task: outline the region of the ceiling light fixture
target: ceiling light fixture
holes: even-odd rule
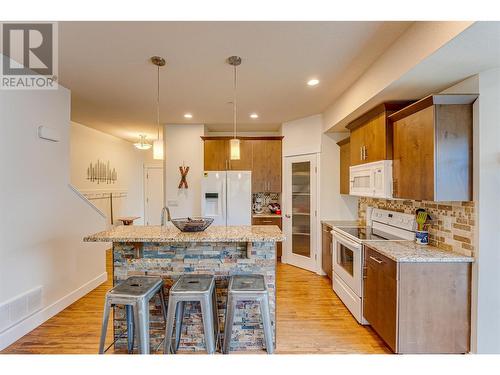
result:
[[[252,113],[251,115],[250,113],[250,118],[255,119],[256,119],[260,116],[256,113]]]
[[[306,83],[310,86],[315,86],[319,84],[319,80],[317,79],[311,79]]]
[[[160,77],[160,67],[165,66],[166,62],[165,59],[159,56],[154,56],[150,58],[152,63],[157,66],[157,102],[156,100],[157,108],[157,139],[153,143],[153,159],[158,160],[163,160],[164,156],[163,141],[160,137]]]
[[[184,118],[190,119],[194,116],[190,113],[186,113],[185,115],[184,113]]]
[[[234,138],[230,140],[230,160],[240,160],[240,140],[236,138],[237,132],[237,100],[236,96],[237,88],[237,67],[242,63],[241,57],[237,56],[231,56],[227,59],[227,63],[233,66],[234,71],[233,78],[233,116],[234,134]]]
[[[146,135],[140,135],[140,141],[134,144],[135,147],[140,150],[147,150],[151,148],[153,146],[145,139],[147,138]]]

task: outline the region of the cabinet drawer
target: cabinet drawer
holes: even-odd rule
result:
[[[391,259],[368,247],[365,247],[365,265],[369,264],[384,273],[385,276],[392,279],[397,280],[397,263]]]
[[[252,220],[252,224],[255,225],[276,225],[280,227],[281,229],[281,218],[279,217],[253,217]]]

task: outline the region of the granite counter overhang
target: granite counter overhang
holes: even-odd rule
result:
[[[393,260],[399,263],[408,263],[412,262],[417,263],[470,263],[474,262],[474,258],[451,251],[443,250],[430,245],[419,245],[412,241],[368,241],[363,244],[368,247]]]
[[[167,242],[180,243],[185,242],[216,243],[229,242],[233,243],[238,242],[282,242],[285,238],[278,226],[272,225],[230,226],[211,226],[204,231],[200,232],[182,232],[171,225],[162,227],[160,226],[118,226],[106,231],[87,236],[83,240],[86,242],[136,242],[160,243]]]

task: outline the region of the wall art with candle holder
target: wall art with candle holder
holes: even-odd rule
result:
[[[109,161],[103,162],[98,159],[96,163],[91,162],[87,170],[87,180],[93,182],[97,182],[97,184],[103,183],[108,184],[114,184],[117,180],[117,173],[115,169],[111,167]]]

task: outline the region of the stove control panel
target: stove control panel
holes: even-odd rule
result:
[[[375,208],[374,207],[371,213],[371,218],[372,222],[376,222],[407,230],[410,231],[414,231],[416,228],[416,220],[415,215],[392,211]]]

